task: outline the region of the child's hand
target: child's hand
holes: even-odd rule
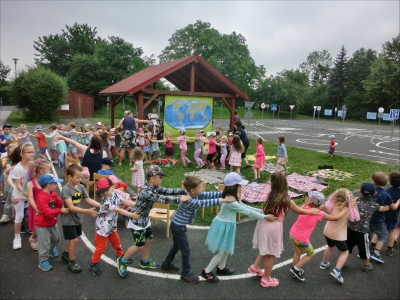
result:
[[[236,201],[236,198],[232,196],[229,196],[229,197],[221,199],[222,200],[224,200],[219,202],[232,202]]]
[[[11,201],[12,203],[16,205],[19,203],[19,200],[18,200],[13,197],[12,196]]]
[[[138,212],[134,212],[132,213],[131,214],[131,218],[133,218],[135,220],[139,220],[140,218],[140,214]]]
[[[181,195],[180,200],[180,202],[186,202],[190,200],[191,199],[193,198],[188,194],[189,195]]]
[[[272,214],[268,214],[264,216],[264,220],[266,220],[270,222],[275,222],[278,218],[276,217]]]
[[[310,213],[316,215],[317,214],[321,211],[317,208],[312,208],[312,209],[308,211],[312,212]]]
[[[87,209],[87,214],[91,215],[93,217],[97,217],[98,213],[95,209],[97,208],[93,207],[89,209]]]
[[[61,209],[61,213],[65,213],[63,214],[69,213],[69,208],[63,207]]]
[[[136,172],[138,171],[134,168],[136,167],[133,167],[129,170],[132,172]]]

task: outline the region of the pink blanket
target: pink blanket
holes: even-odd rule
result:
[[[271,186],[269,182],[264,184],[260,184],[256,185],[250,184],[247,185],[242,187],[242,201],[249,202],[247,203],[265,202],[271,190]],[[289,191],[289,194],[288,192],[290,198],[295,198],[303,195]]]
[[[303,176],[297,173],[293,173],[287,176],[287,178],[288,186],[299,191],[309,192],[310,191],[314,190],[321,191],[328,187],[327,186],[315,183],[312,181],[315,181],[315,177]]]

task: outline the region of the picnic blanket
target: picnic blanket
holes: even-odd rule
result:
[[[201,170],[189,172],[185,173],[184,176],[194,176],[199,177],[202,181],[208,183],[206,184],[211,184],[215,185],[216,184],[223,183],[224,179],[228,172],[219,171],[215,170],[214,171],[206,169],[201,169]]]
[[[306,175],[316,177],[326,178],[336,180],[344,180],[344,179],[356,176],[356,175],[351,173],[342,171],[335,169],[319,169],[321,170],[314,171],[310,171],[305,173]]]
[[[255,155],[246,155],[247,159],[250,161],[254,161],[256,160]],[[276,156],[265,156],[265,160],[272,159],[276,159]]]
[[[287,176],[287,178],[288,186],[299,191],[301,191],[308,192],[314,190],[321,191],[327,187],[327,186],[313,182],[315,181],[315,177],[305,176],[303,176],[297,173],[293,173]]]
[[[242,193],[241,200],[249,203],[264,202],[265,202],[271,190],[271,184],[269,183],[261,184],[253,183],[242,187]],[[290,198],[294,198],[302,196],[302,194],[298,194],[291,191],[288,192]]]
[[[260,171],[270,172],[268,173],[272,174],[274,171],[276,166],[277,165],[272,163],[267,161],[266,163],[265,161],[265,165],[264,169],[260,169]],[[281,165],[279,166],[277,171],[281,172],[285,170],[284,169]],[[288,167],[287,167],[288,169],[290,168]]]

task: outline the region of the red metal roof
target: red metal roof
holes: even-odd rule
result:
[[[192,63],[197,62],[195,74],[195,84],[194,91],[208,93],[222,93],[237,94],[239,98],[246,100],[249,98],[202,58],[196,54],[192,56],[183,58],[157,65],[151,66],[132,75],[105,89],[100,91],[99,95],[126,94],[132,94],[150,85],[163,77],[182,91],[190,91],[190,67]]]

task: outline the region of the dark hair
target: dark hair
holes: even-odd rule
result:
[[[191,189],[193,189],[197,188],[198,185],[202,183],[202,180],[199,178],[195,176],[186,176],[184,181],[183,184],[187,192],[190,192]]]
[[[225,187],[222,193],[222,198],[229,197],[227,196],[231,196],[235,197],[236,200],[239,200],[238,196],[238,192],[239,184],[236,184],[232,186],[225,186]]]
[[[242,144],[239,136],[238,135],[234,135],[232,141],[231,147],[237,151],[237,152],[242,153],[244,150],[243,144]]]
[[[72,164],[68,166],[67,171],[67,176],[74,176],[76,172],[82,172],[83,170],[83,169],[80,165],[76,164]]]
[[[285,140],[284,136],[280,135],[282,136],[278,136],[278,138],[280,142],[280,143],[284,143],[285,141]]]
[[[286,177],[283,173],[277,172],[271,173],[271,191],[268,196],[267,200],[264,205],[263,210],[263,214],[273,214],[276,218],[283,214],[286,214],[289,209],[291,201],[290,197],[288,195],[288,186]]]
[[[389,174],[389,181],[392,186],[392,187],[396,188],[400,187],[400,172],[396,171],[394,171]],[[393,200],[395,200],[394,198]]]
[[[19,144],[10,155],[9,158],[13,166],[19,163],[22,159],[21,154],[21,150],[22,144]]]
[[[376,185],[382,187],[386,185],[388,181],[388,175],[383,172],[376,172],[372,175],[372,179],[375,184]]]
[[[237,121],[236,123],[235,121],[236,126],[238,127],[242,127],[242,122],[241,121]]]
[[[263,145],[263,139],[260,137],[258,137],[257,140],[258,143],[262,145]]]
[[[94,134],[90,141],[89,148],[93,149],[97,151],[103,150],[102,149],[102,145],[101,138],[99,136],[95,135]]]
[[[56,130],[57,129],[57,125],[55,124],[51,124],[49,127],[49,129]]]

